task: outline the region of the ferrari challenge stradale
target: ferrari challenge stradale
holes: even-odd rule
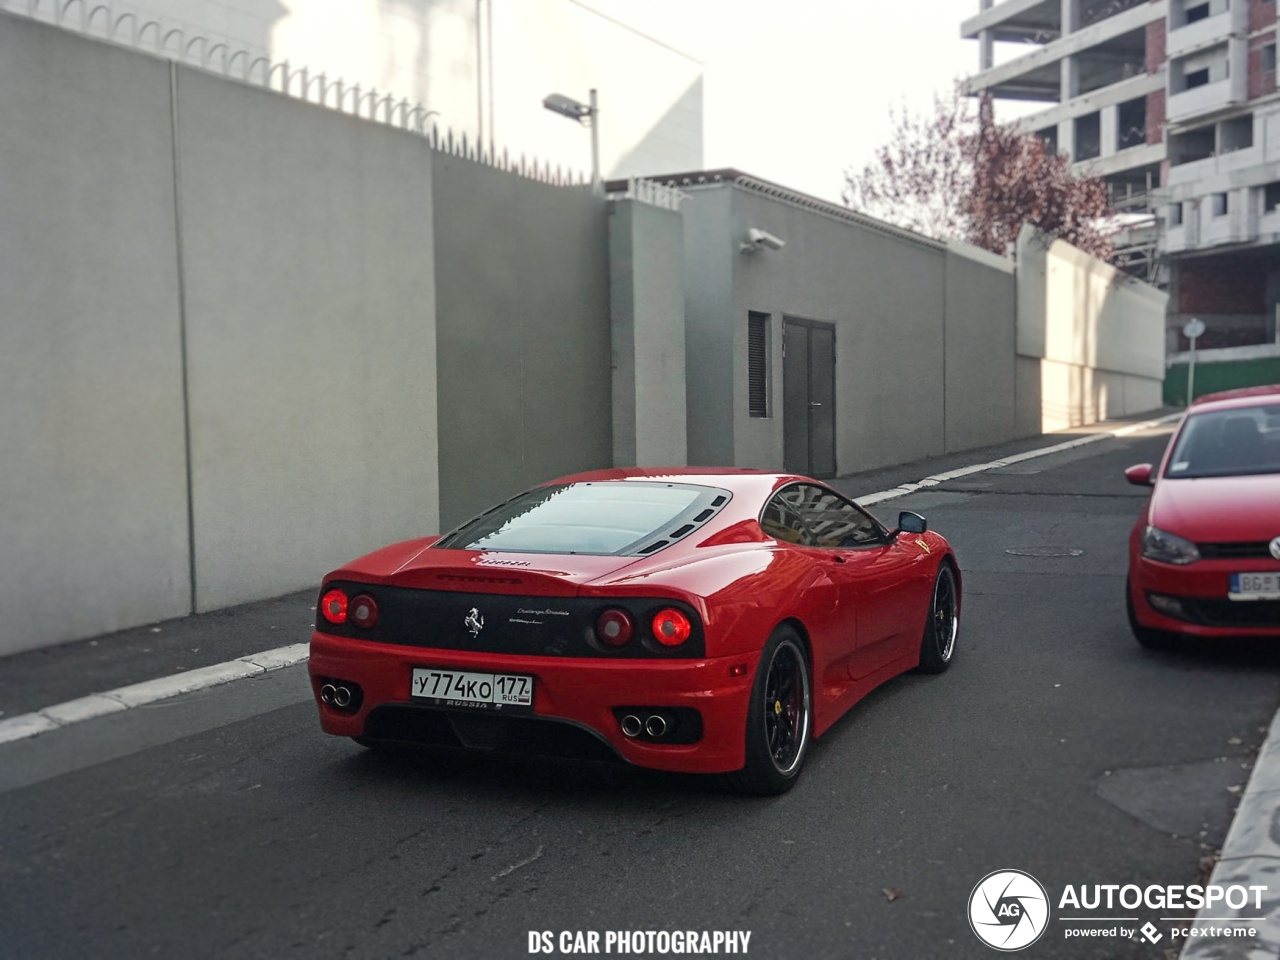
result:
[[[725,774],[746,793],[783,793],[798,779],[809,745],[870,690],[910,668],[941,673],[954,655],[961,603],[961,575],[951,546],[919,516],[905,511],[892,531],[850,500],[812,479],[745,469],[609,469],[554,480],[496,506],[447,534],[390,545],[334,571],[323,580],[308,665],[323,729],[374,748],[400,741],[630,763],[670,771]]]

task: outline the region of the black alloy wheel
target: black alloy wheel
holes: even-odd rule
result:
[[[746,727],[746,766],[729,777],[731,784],[740,791],[760,795],[776,795],[788,791],[799,777],[812,735],[812,690],[808,657],[802,641],[792,628],[785,626],[776,629],[763,650],[752,688]]]
[[[919,670],[926,673],[941,673],[947,669],[954,655],[959,626],[960,601],[958,584],[954,569],[945,559],[941,564],[935,579],[927,621],[922,639]]]

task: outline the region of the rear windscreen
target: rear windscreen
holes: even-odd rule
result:
[[[554,485],[533,489],[468,522],[438,542],[435,548],[544,553],[610,555],[653,552],[705,523],[729,498],[727,491],[699,485],[640,481],[607,481]]]

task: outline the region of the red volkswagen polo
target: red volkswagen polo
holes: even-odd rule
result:
[[[1280,638],[1280,384],[1219,393],[1200,398],[1188,410],[1167,448],[1157,472],[1150,463],[1130,467],[1125,474],[1130,483],[1154,486],[1145,510],[1132,530],[1126,599],[1132,632],[1143,646],[1165,646],[1177,633],[1205,638],[1264,637]]]

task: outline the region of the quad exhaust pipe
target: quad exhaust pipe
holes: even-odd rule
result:
[[[349,706],[352,699],[352,695],[350,689],[342,685],[337,685],[333,695],[333,705],[339,708],[345,708]]]
[[[635,738],[642,732],[643,726],[642,722],[638,716],[628,714],[621,719],[621,728],[625,736],[629,738]]]
[[[335,702],[336,686],[330,683],[326,683],[321,687],[320,694],[320,698],[324,704],[332,706]]]
[[[654,714],[646,720],[644,730],[652,738],[661,738],[667,731],[668,725],[666,720],[662,715]]]

